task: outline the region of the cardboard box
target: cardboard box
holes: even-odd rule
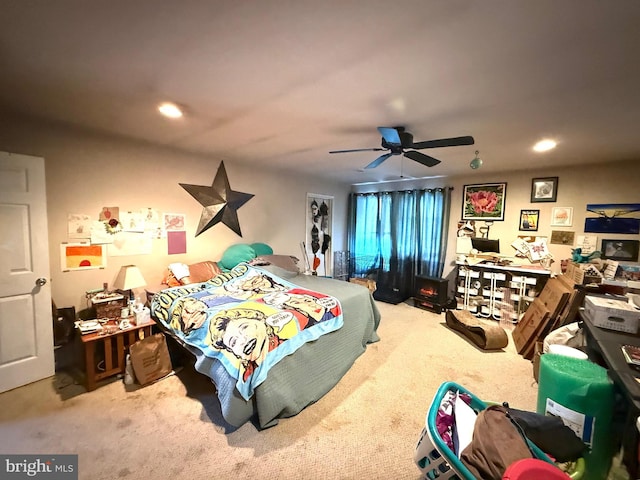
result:
[[[601,283],[603,278],[601,274],[597,270],[597,269],[593,264],[585,263],[579,263],[571,262],[567,265],[567,269],[565,275],[571,278],[577,285],[584,285],[592,283]]]
[[[585,293],[583,289],[576,289],[572,291],[569,299],[557,318],[555,324],[552,328],[552,330],[573,322],[576,321],[577,315],[580,308],[583,305]]]
[[[538,297],[540,300],[551,313],[551,318],[555,319],[560,313],[565,306],[574,289],[569,288],[558,279],[556,278],[551,278],[546,283],[542,291]]]
[[[591,296],[587,295],[584,302],[585,313],[595,326],[608,329],[634,334],[638,334],[638,326],[640,322],[640,310],[636,309],[626,301],[604,297]]]
[[[518,323],[514,329],[512,335],[514,343],[518,354],[522,354],[526,351],[531,349],[534,342],[538,340],[538,335],[550,317],[550,312],[537,297],[527,310],[522,318]]]

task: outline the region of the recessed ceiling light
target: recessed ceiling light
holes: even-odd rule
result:
[[[176,105],[172,103],[166,102],[159,105],[158,109],[162,115],[171,118],[179,118],[183,116],[181,109]]]
[[[539,152],[544,152],[552,149],[556,147],[558,145],[557,144],[554,140],[550,139],[543,139],[535,144],[533,148],[534,151]]]

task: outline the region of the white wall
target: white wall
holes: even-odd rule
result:
[[[253,198],[237,211],[243,236],[239,237],[221,222],[195,238],[202,206],[178,184],[211,185],[222,159],[180,153],[118,138],[103,136],[68,128],[13,118],[0,128],[0,150],[45,158],[48,211],[48,231],[50,248],[52,297],[58,306],[86,307],[84,291],[102,286],[103,282],[113,283],[121,265],[138,264],[148,284],[159,285],[170,262],[190,263],[203,260],[219,260],[225,249],[232,244],[262,242],[271,245],[276,253],[291,254],[301,258],[300,244],[305,238],[306,192],[334,195],[334,212],[331,250],[344,250],[346,242],[346,215],[349,186],[330,183],[225,161],[225,166],[232,190],[255,194]],[[187,254],[167,255],[167,240],[153,240],[153,250],[151,255],[109,257],[107,269],[63,272],[60,266],[60,244],[67,241],[67,215],[71,213],[87,214],[97,219],[103,206],[118,206],[126,211],[152,207],[162,212],[185,213],[187,221]]]
[[[344,250],[346,243],[347,197],[350,187],[224,161],[232,189],[255,194],[254,198],[237,211],[243,236],[239,236],[221,223],[194,238],[202,207],[178,183],[210,185],[222,159],[181,153],[140,143],[12,117],[0,130],[0,150],[44,157],[46,166],[52,295],[58,306],[85,307],[84,291],[102,286],[103,282],[112,283],[121,265],[134,263],[140,267],[149,284],[158,284],[170,262],[190,263],[207,259],[218,260],[228,246],[237,243],[266,242],[277,252],[301,256],[299,244],[305,237],[305,200],[307,191],[334,196],[333,250]],[[574,207],[573,226],[562,229],[583,233],[586,203],[640,203],[640,163],[631,161],[567,169],[506,172],[499,175],[486,175],[480,170],[458,177],[353,187],[353,191],[366,191],[453,186],[449,240],[444,277],[454,269],[456,228],[461,215],[463,186],[467,184],[507,182],[505,221],[493,223],[490,238],[501,238],[502,252],[509,252],[509,244],[517,236],[521,209],[540,209],[539,236],[551,236],[550,213],[553,206]],[[151,207],[166,212],[187,214],[187,254],[168,256],[166,240],[153,240],[153,255],[109,257],[107,269],[70,272],[60,270],[60,243],[67,241],[67,214],[86,213],[96,218],[103,206],[117,206],[128,210]],[[529,203],[532,177],[559,176],[557,203]],[[559,272],[561,259],[570,257],[571,246],[549,245],[556,261],[551,269]],[[640,239],[640,235],[617,235],[613,238]]]
[[[640,203],[640,162],[634,161],[620,162],[550,170],[532,170],[483,175],[482,170],[475,171],[466,176],[402,182],[394,184],[383,184],[378,187],[371,185],[354,187],[353,191],[360,192],[386,190],[453,186],[451,213],[447,254],[443,276],[448,276],[455,266],[455,253],[457,222],[461,219],[462,209],[462,194],[464,185],[473,184],[507,182],[505,213],[505,220],[501,222],[494,222],[489,233],[489,238],[500,238],[501,253],[515,252],[510,244],[519,235],[531,235],[546,236],[550,239],[552,228],[550,224],[552,207],[573,207],[573,223],[571,227],[553,227],[554,230],[574,231],[576,235],[584,233],[584,226],[587,204],[602,203]],[[559,176],[557,195],[557,201],[553,203],[530,203],[532,178]],[[519,232],[520,209],[535,209],[540,210],[539,227],[537,232]],[[560,272],[560,260],[571,257],[572,246],[548,244],[555,261],[551,269],[556,272]],[[640,235],[610,235],[597,234],[599,243],[602,238],[615,238],[640,240]],[[476,227],[484,225],[484,222],[476,222]]]

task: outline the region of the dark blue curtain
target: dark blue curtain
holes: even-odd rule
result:
[[[416,275],[440,277],[444,268],[450,207],[450,187],[437,189],[351,194],[349,208],[348,242],[350,253],[350,276],[365,276],[375,274],[378,280],[392,285],[411,295],[413,288],[413,282]]]

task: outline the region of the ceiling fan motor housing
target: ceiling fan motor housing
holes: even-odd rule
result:
[[[403,149],[408,148],[412,148],[413,144],[413,135],[410,133],[405,131],[403,127],[394,127],[397,132],[400,139],[400,144],[388,142],[383,136],[381,144],[384,149],[388,149],[394,155],[399,155],[403,153]]]
[[[400,131],[399,134],[401,140],[401,144],[403,148],[412,148],[413,146],[413,136],[411,133],[404,131]]]

